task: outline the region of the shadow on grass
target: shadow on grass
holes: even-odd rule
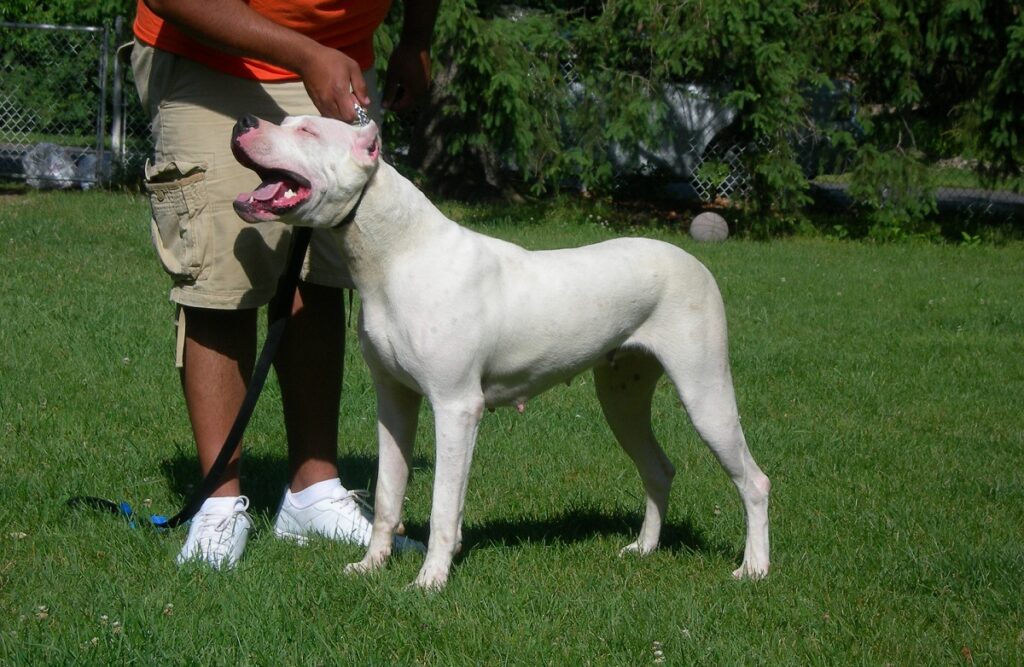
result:
[[[561,513],[543,517],[522,516],[487,520],[463,528],[463,556],[474,549],[496,546],[517,546],[535,544],[563,544],[589,541],[596,537],[621,536],[622,547],[636,539],[642,517],[642,511],[630,512],[590,507],[573,507]],[[285,456],[247,454],[243,457],[242,472],[243,491],[250,499],[251,512],[273,518],[288,480],[288,465]],[[673,553],[688,552],[712,553],[728,558],[736,557],[734,550],[725,544],[709,544],[700,530],[686,519],[667,523],[663,526],[659,548]],[[182,502],[193,493],[200,480],[198,461],[182,447],[173,457],[162,462],[161,468],[173,491],[182,497]],[[365,456],[340,456],[338,461],[342,482],[349,488],[373,490],[376,480],[376,458]],[[408,536],[425,541],[429,534],[429,524],[422,522],[406,522]],[[418,474],[432,474],[433,462],[414,456],[413,465]]]
[[[596,537],[621,537],[622,547],[634,541],[639,533],[639,523],[642,518],[638,513],[617,512],[594,508],[572,508],[560,514],[545,518],[522,517],[491,520],[463,528],[463,554],[476,548],[486,548],[492,546],[515,546],[539,543],[564,544],[589,541]],[[663,526],[659,548],[673,553],[694,551],[701,552],[713,552],[730,558],[736,554],[723,545],[709,545],[701,532],[687,520],[680,522],[670,522]]]
[[[243,493],[249,497],[251,513],[271,515],[276,512],[289,478],[288,462],[285,456],[246,453],[243,457],[241,470]],[[193,494],[201,479],[198,462],[193,454],[180,447],[172,458],[164,460],[161,464],[161,471],[168,481],[171,489],[182,497],[182,502]],[[366,489],[372,492],[376,482],[377,462],[375,457],[352,455],[339,457],[338,464],[342,483],[349,489]],[[433,462],[414,456],[413,465],[416,470],[432,470]]]

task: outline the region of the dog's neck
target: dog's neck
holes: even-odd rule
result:
[[[378,274],[384,271],[389,263],[406,248],[415,246],[423,235],[430,235],[449,225],[454,225],[413,184],[382,160],[366,186],[365,192],[351,222],[335,229],[352,277],[361,293],[372,287]]]

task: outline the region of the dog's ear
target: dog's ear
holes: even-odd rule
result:
[[[365,126],[356,128],[356,134],[353,142],[352,155],[357,164],[365,166],[373,166],[377,161],[380,155],[380,147],[379,131],[377,125],[372,121]]]

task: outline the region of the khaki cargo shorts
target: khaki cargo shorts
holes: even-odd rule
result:
[[[246,112],[278,124],[287,115],[318,115],[301,82],[265,83],[226,75],[184,58],[136,42],[132,52],[132,64],[138,95],[151,120],[155,149],[154,160],[146,164],[146,179],[152,207],[151,231],[153,243],[163,268],[174,279],[169,299],[180,306],[236,310],[260,307],[271,300],[287,260],[292,234],[290,227],[276,222],[245,224],[234,212],[232,204],[237,195],[258,186],[258,176],[236,162],[229,147],[234,122]],[[320,230],[314,232],[301,277],[311,283],[332,287],[353,287],[336,241]],[[363,72],[375,103],[370,115],[380,124],[380,111],[374,71]]]

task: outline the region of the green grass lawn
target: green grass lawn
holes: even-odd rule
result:
[[[274,540],[269,526],[287,475],[277,386],[271,381],[249,429],[244,475],[257,529],[237,570],[224,574],[173,565],[185,530],[160,533],[93,512],[68,512],[63,500],[79,492],[129,500],[141,510],[172,514],[190,490],[198,472],[173,360],[173,329],[166,282],[149,249],[146,203],[134,195],[90,192],[0,196],[0,665],[76,664],[437,665],[519,664],[1010,665],[1024,660],[1024,243],[974,246],[866,243],[811,239],[696,245],[680,230],[657,226],[619,231],[613,212],[563,203],[522,208],[449,205],[445,211],[489,233],[536,248],[581,244],[623,233],[651,234],[682,246],[703,260],[719,279],[729,315],[734,379],[747,436],[755,457],[772,480],[772,574],[758,584],[730,580],[744,545],[742,507],[728,478],[695,436],[669,385],[662,383],[654,406],[656,430],[678,470],[661,550],[646,558],[616,557],[641,524],[640,480],[603,423],[588,375],[530,402],[524,415],[505,409],[484,418],[466,505],[465,547],[446,590],[433,596],[405,589],[422,562],[417,555],[401,555],[383,572],[365,579],[343,576],[342,565],[362,556],[357,548],[320,542],[304,548]],[[372,486],[375,469],[373,389],[353,343],[349,348],[341,431],[343,479],[351,487]],[[424,412],[407,509],[408,532],[425,539],[432,477],[431,418]]]

